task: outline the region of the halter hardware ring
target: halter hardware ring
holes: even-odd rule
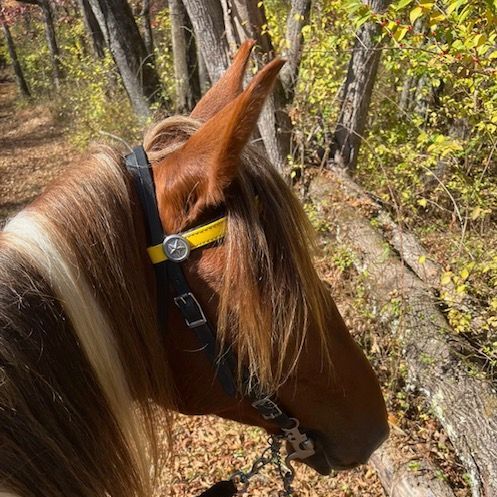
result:
[[[177,234],[173,234],[165,237],[162,243],[164,252],[168,259],[174,262],[180,262],[185,261],[189,257],[191,250],[190,244],[186,238],[181,235]]]

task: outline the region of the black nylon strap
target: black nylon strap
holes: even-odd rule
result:
[[[163,230],[159,215],[156,199],[155,188],[150,170],[150,166],[143,146],[133,148],[133,153],[126,156],[125,161],[126,166],[133,176],[141,205],[145,212],[146,226],[149,245],[155,245],[163,242]]]
[[[133,148],[133,152],[125,157],[125,165],[132,176],[141,206],[144,211],[146,232],[147,236],[147,246],[154,245],[161,243],[163,238],[163,232],[158,210],[154,185],[151,173],[151,167],[144,149],[142,146]],[[166,307],[164,304],[166,300],[166,286],[164,283],[167,277],[166,265],[162,263],[155,265],[158,323],[160,329],[164,329],[166,324]]]
[[[216,371],[217,376],[225,392],[232,397],[236,397],[237,391],[234,376],[234,356],[231,350],[219,355],[216,338],[212,329],[206,319],[202,309],[189,287],[180,264],[172,261],[168,260],[155,265],[157,296],[157,304],[160,325],[164,329],[166,322],[165,315],[168,280],[172,287],[175,302],[181,313],[187,325],[191,328]],[[148,246],[162,243],[165,235],[159,215],[156,199],[156,195],[149,162],[143,146],[133,147],[133,152],[125,157],[125,164],[133,177],[140,202],[145,214]]]
[[[180,264],[169,260],[166,263],[168,279],[174,291],[175,296],[174,300],[182,315],[186,323],[193,331],[212,365],[216,371],[217,376],[226,394],[232,397],[236,397],[237,391],[234,376],[235,367],[234,356],[231,349],[219,355],[219,352],[215,334],[206,318],[200,305],[194,296],[189,287]]]

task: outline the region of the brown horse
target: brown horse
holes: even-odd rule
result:
[[[191,414],[211,413],[276,432],[276,424],[262,418],[242,393],[235,398],[226,395],[217,380],[216,373],[169,296],[163,304],[167,309],[167,328],[158,330],[154,271],[147,254],[143,212],[122,157],[106,148],[68,171],[38,199],[8,222],[0,237],[0,494],[27,497],[152,496],[155,477],[164,460],[163,432],[170,433],[172,409]],[[265,66],[242,92],[242,81],[253,43],[244,43],[229,70],[199,103],[190,117],[173,117],[160,122],[146,134],[144,144],[151,161],[160,216],[165,232],[177,234],[225,214],[227,223],[224,239],[194,251],[183,265],[187,279],[211,323],[216,323],[216,337],[222,348],[231,347],[251,383],[269,393],[311,433],[317,452],[304,462],[323,474],[363,464],[388,434],[384,401],[370,364],[353,340],[312,264],[313,232],[295,195],[256,148],[247,143],[283,62],[276,60]]]

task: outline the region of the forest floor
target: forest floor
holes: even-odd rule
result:
[[[0,227],[5,218],[19,210],[39,194],[48,183],[82,154],[71,146],[64,127],[43,105],[18,107],[14,83],[0,81],[0,221]],[[217,480],[226,478],[236,469],[247,469],[265,447],[265,437],[261,430],[225,421],[215,417],[193,417],[179,416],[174,429],[175,451],[172,470],[167,471],[157,495],[185,497],[197,494]],[[420,420],[419,414],[425,407],[416,399],[399,398],[396,391],[386,393],[391,412],[392,434],[401,453],[414,461],[420,457],[433,458],[442,471],[443,477],[453,483],[458,497],[465,497],[468,493],[461,476],[461,467],[453,455],[439,426],[427,414]],[[318,476],[305,467],[299,467],[295,486],[300,496],[379,497],[386,495],[373,468],[367,465],[352,471],[341,472],[327,478]],[[321,270],[337,292],[344,292],[338,303],[348,323],[361,343],[359,335],[375,323],[366,323],[353,311],[353,299],[342,274],[333,270],[328,261],[321,261]],[[274,473],[256,479],[249,496],[276,496],[279,486]],[[391,388],[393,377],[380,371],[384,385]],[[369,348],[387,350],[380,344],[370,343]]]

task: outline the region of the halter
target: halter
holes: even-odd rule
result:
[[[219,382],[228,396],[236,399],[238,391],[235,378],[236,360],[233,350],[229,348],[220,352],[214,331],[197,299],[187,283],[181,264],[188,259],[191,251],[221,240],[226,232],[226,216],[179,234],[166,234],[163,229],[158,210],[150,165],[144,148],[140,146],[133,149],[133,152],[125,157],[125,164],[132,177],[146,219],[147,251],[151,261],[154,265],[157,290],[157,304],[159,324],[163,330],[166,322],[164,301],[167,297],[168,285],[172,292],[174,302],[181,313],[187,327],[192,329],[215,371]],[[270,438],[271,459],[261,455],[249,473],[235,472],[230,482],[235,493],[224,495],[233,495],[237,492],[234,481],[241,483],[245,488],[250,478],[263,466],[272,462],[276,464],[281,473],[285,489],[283,495],[289,496],[293,494],[291,483],[294,474],[291,462],[298,459],[305,459],[315,454],[314,444],[311,438],[299,428],[300,421],[287,415],[270,396],[262,394],[253,389],[249,390],[245,383],[244,395],[259,413],[263,419],[275,423],[281,429],[281,435]],[[279,448],[282,440],[287,440],[293,451],[285,458],[286,472],[282,472],[282,465],[279,458]],[[248,379],[248,371],[242,371],[242,379]],[[257,462],[262,460],[264,464],[257,466]],[[212,494],[207,491],[204,496]]]

